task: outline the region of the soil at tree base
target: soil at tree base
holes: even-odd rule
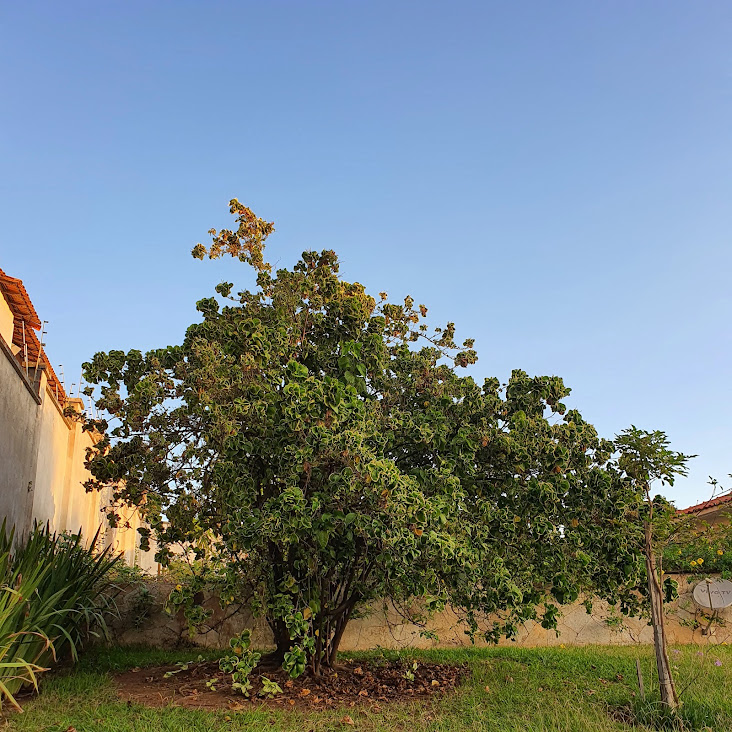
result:
[[[114,676],[120,699],[149,706],[158,707],[171,705],[189,708],[234,710],[259,705],[281,708],[325,708],[362,705],[378,706],[389,702],[441,695],[454,689],[469,672],[467,665],[439,664],[418,662],[415,670],[413,662],[385,660],[381,662],[346,661],[334,670],[326,670],[319,678],[306,674],[293,680],[280,668],[259,666],[250,678],[252,684],[249,699],[231,688],[231,677],[219,670],[217,660],[190,663],[185,671],[175,665],[136,669]],[[259,695],[263,687],[262,676],[280,685],[282,692],[270,700]],[[215,690],[206,685],[213,679]]]

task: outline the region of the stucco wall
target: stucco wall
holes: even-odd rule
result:
[[[652,642],[652,628],[642,619],[627,619],[621,624],[606,603],[596,602],[592,614],[588,615],[583,605],[579,602],[566,608],[559,625],[560,634],[543,629],[538,623],[528,622],[521,630],[516,641],[502,640],[500,645],[515,644],[528,647],[559,645],[587,645],[592,644],[619,645],[646,644]],[[439,640],[426,639],[415,625],[404,623],[394,611],[375,604],[368,616],[353,620],[348,624],[342,643],[342,650],[364,650],[377,647],[392,648],[416,647],[420,648],[469,646],[471,642],[454,612],[449,610],[435,615],[428,624],[429,629],[437,633]],[[130,588],[119,603],[121,617],[114,629],[115,641],[124,644],[143,643],[169,647],[189,640],[186,623],[181,614],[170,616],[164,612],[163,606],[173,584],[162,581],[150,581],[144,585]],[[711,624],[708,635],[704,633],[709,618],[695,607],[691,595],[698,578],[679,577],[680,596],[678,600],[668,606],[667,633],[671,644],[732,642],[732,608],[721,611],[719,621]],[[271,633],[263,621],[253,619],[247,611],[232,614],[232,608],[223,612],[213,598],[205,604],[214,612],[208,632],[195,636],[191,641],[200,646],[226,648],[231,637],[245,628],[253,629],[253,643],[259,647],[272,646]]]
[[[5,516],[9,526],[14,525],[21,527],[20,532],[29,525],[32,509],[39,430],[39,414],[38,404],[11,351],[7,341],[0,335],[0,415],[0,521]],[[4,299],[0,297],[0,301],[5,304]]]
[[[62,416],[61,408],[49,393],[44,375],[42,379],[40,393],[43,399],[39,409],[39,432],[33,510],[33,518],[40,523],[50,522],[51,526],[55,528],[61,524],[59,514],[61,510],[59,500],[63,495],[64,482],[67,469],[67,454],[70,435],[72,431],[69,421]]]
[[[4,297],[0,296],[0,337],[2,337],[6,344],[11,344],[14,328],[14,317]]]
[[[43,369],[27,378],[4,339],[0,334],[0,521],[6,517],[8,527],[15,526],[18,538],[31,528],[33,519],[44,525],[47,521],[53,531],[81,532],[85,540],[91,540],[100,526],[105,545],[112,545],[115,551],[124,553],[125,561],[131,564],[136,563],[151,574],[158,572],[153,553],[139,551],[139,536],[136,530],[141,524],[138,514],[131,510],[123,512],[123,521],[118,529],[108,529],[104,509],[109,503],[110,491],[86,493],[84,483],[90,476],[84,465],[86,449],[93,444],[92,434],[83,431],[81,423],[65,416],[47,385]],[[78,399],[68,399],[66,405],[82,412],[84,404]],[[4,298],[0,297],[0,304],[6,307]]]
[[[87,492],[83,484],[92,476],[84,466],[87,448],[94,446],[92,433],[83,431],[81,422],[64,417],[50,390],[46,389],[43,398],[37,469],[34,516],[39,522],[49,522],[53,530],[79,532],[90,541],[99,529],[103,546],[112,546],[115,552],[122,553],[127,564],[137,564],[150,573],[158,572],[153,551],[143,552],[139,550],[139,535],[136,529],[142,525],[137,512],[131,509],[119,511],[122,519],[118,528],[109,528],[105,512],[111,501],[111,490]],[[83,412],[84,405],[81,399],[67,399],[66,405]]]

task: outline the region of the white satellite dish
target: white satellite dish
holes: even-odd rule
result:
[[[693,594],[693,598],[697,605],[706,609],[720,609],[728,607],[732,605],[732,583],[728,580],[719,580],[705,579],[698,583],[694,589]]]

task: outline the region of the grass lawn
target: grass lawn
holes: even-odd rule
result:
[[[650,729],[636,720],[647,720],[654,703],[650,697],[644,706],[639,700],[634,659],[641,658],[646,687],[653,687],[653,661],[651,647],[614,648],[604,647],[523,649],[503,648],[409,652],[401,655],[441,662],[468,662],[472,674],[456,693],[429,701],[385,704],[377,712],[369,707],[344,707],[320,712],[256,707],[236,712],[203,712],[170,707],[155,710],[118,701],[109,673],[133,668],[195,659],[201,651],[165,651],[150,649],[100,649],[88,654],[74,669],[45,678],[39,698],[24,701],[25,713],[6,712],[7,729],[19,732],[193,732],[245,731],[299,732],[336,730],[457,732],[463,730],[549,732]],[[677,677],[685,702],[682,713],[689,729],[732,730],[732,647],[703,648],[681,647],[672,651],[672,662],[678,666]],[[352,727],[340,721],[348,714],[355,723]],[[361,659],[372,654],[352,654]]]

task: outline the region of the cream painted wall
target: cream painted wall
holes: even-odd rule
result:
[[[12,340],[14,328],[14,317],[4,297],[0,296],[0,335],[9,346],[12,344]]]
[[[122,553],[129,564],[136,564],[150,573],[158,574],[153,551],[140,552],[138,529],[142,524],[136,510],[125,510],[120,528],[112,529],[108,527],[104,509],[110,505],[110,491],[86,493],[84,484],[91,476],[84,466],[87,448],[93,445],[93,435],[83,431],[81,423],[65,416],[61,407],[48,387],[45,373],[41,368],[36,382],[33,370],[28,377],[14,357],[12,351],[13,315],[4,297],[0,294],[0,521],[6,517],[9,526],[15,526],[18,538],[31,528],[34,519],[42,524],[48,522],[53,531],[81,532],[85,540],[90,541],[99,529],[104,544]],[[67,399],[66,404],[81,413],[85,408],[81,399]]]
[[[111,490],[86,492],[84,484],[91,476],[84,466],[87,448],[93,445],[92,433],[83,431],[81,423],[64,416],[50,389],[44,388],[41,415],[33,517],[41,523],[49,522],[54,531],[80,532],[85,539],[91,540],[99,529],[101,542],[106,546],[112,545],[115,552],[123,553],[125,561],[131,565],[136,564],[148,572],[157,573],[157,565],[154,560],[154,551],[145,552],[139,551],[139,536],[137,530],[142,524],[136,511],[129,509],[121,511],[122,520],[119,527],[114,529],[108,526],[105,511],[111,500]],[[80,399],[68,399],[66,403],[80,413],[85,407]]]
[[[43,401],[40,407],[39,444],[37,455],[35,487],[33,509],[33,518],[42,524],[49,521],[53,529],[60,525],[59,516],[61,509],[59,502],[62,498],[67,465],[67,454],[70,430],[60,408],[48,391],[45,373],[41,378],[40,392]]]
[[[30,382],[26,378],[4,338],[0,335],[0,522],[5,517],[9,528],[15,524],[17,536],[27,529],[30,521],[35,487],[35,463],[38,444],[38,424],[39,420],[38,405]],[[0,301],[4,304],[4,299],[0,296]]]

